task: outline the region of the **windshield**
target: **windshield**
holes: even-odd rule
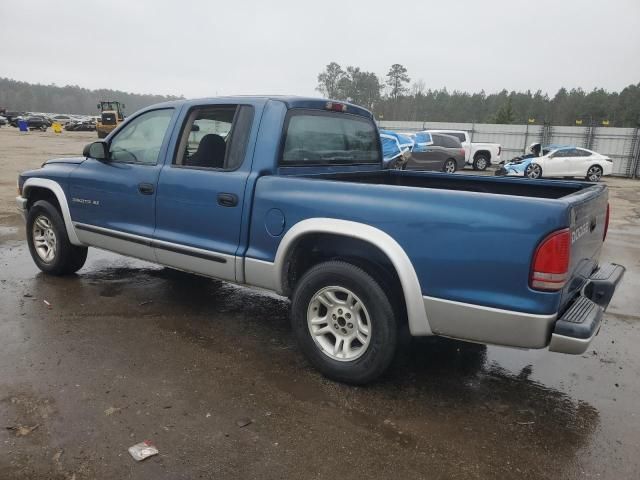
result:
[[[372,121],[359,116],[340,113],[306,110],[296,111],[292,110],[289,115],[286,130],[286,135],[281,164],[286,165],[348,164],[381,163],[378,134]]]

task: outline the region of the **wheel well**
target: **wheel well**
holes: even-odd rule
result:
[[[603,171],[603,167],[599,164],[594,164],[590,166],[589,166],[587,170],[587,173],[589,169],[593,167],[597,167],[602,171]]]
[[[362,268],[381,284],[382,288],[389,293],[389,298],[394,307],[399,309],[402,318],[406,318],[406,306],[401,283],[395,267],[387,255],[378,247],[367,241],[351,237],[333,234],[315,233],[305,235],[294,244],[283,266],[283,292],[286,296],[290,296],[298,280],[312,267],[322,262],[330,260],[342,260]]]
[[[45,200],[52,204],[58,211],[62,215],[61,207],[55,194],[50,190],[46,188],[40,187],[30,187],[27,193],[28,202],[27,203],[27,209],[30,209],[34,203],[40,200]]]
[[[477,151],[474,155],[474,159],[475,161],[478,157],[479,156],[485,156],[489,161],[491,158],[491,154],[489,151],[485,150],[479,150],[481,151]]]

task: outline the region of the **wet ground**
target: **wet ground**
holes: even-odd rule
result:
[[[55,278],[40,274],[30,259],[19,218],[7,209],[0,212],[0,479],[46,479],[347,478],[468,478],[640,479],[640,193],[640,182],[611,178],[612,223],[602,259],[627,265],[626,281],[615,296],[602,329],[587,353],[579,356],[488,347],[435,338],[409,342],[382,380],[368,387],[351,387],[325,380],[306,363],[296,348],[288,324],[288,303],[279,297],[93,250],[85,267],[75,277]],[[151,439],[161,454],[136,464],[127,452],[128,446]],[[0,191],[6,201],[14,192]]]

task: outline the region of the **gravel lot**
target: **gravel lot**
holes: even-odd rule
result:
[[[288,326],[288,302],[278,297],[91,249],[86,266],[75,276],[57,279],[40,274],[28,256],[22,224],[14,205],[16,174],[55,156],[78,155],[95,134],[78,132],[20,134],[13,128],[0,128],[0,433],[0,479],[54,479],[335,478],[469,478],[640,479],[640,213],[640,181],[609,178],[612,223],[601,260],[625,264],[628,272],[607,313],[604,326],[588,352],[581,356],[480,346],[436,338],[414,341],[399,355],[390,372],[373,386],[355,388],[327,381],[307,365],[296,348]],[[136,464],[126,448],[147,439],[155,443],[161,454]]]

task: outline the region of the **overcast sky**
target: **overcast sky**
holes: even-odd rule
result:
[[[232,1],[150,0],[38,0],[18,1],[0,0],[0,76],[31,82],[80,85],[89,88],[109,88],[141,93],[175,94],[190,97],[257,93],[316,95],[317,75],[331,60],[384,76],[393,62],[405,65],[412,80],[423,79],[427,87],[466,91],[541,90],[554,94],[560,86],[620,90],[626,85],[640,82],[640,0],[504,0],[374,1],[326,0],[311,2],[302,0]]]

